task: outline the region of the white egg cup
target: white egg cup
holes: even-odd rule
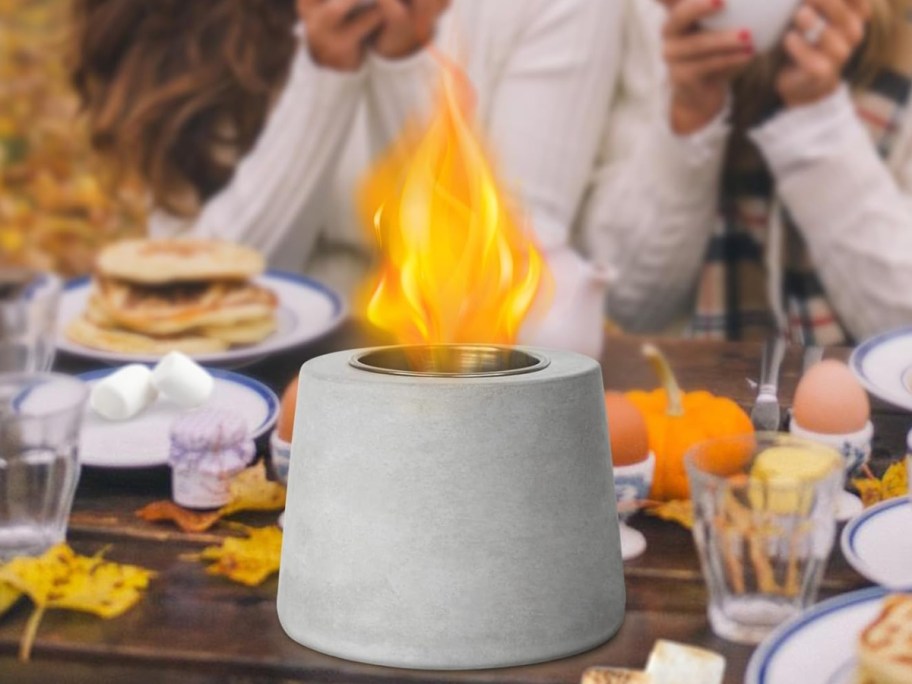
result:
[[[870,420],[866,423],[865,427],[855,433],[833,434],[824,434],[810,431],[800,426],[793,416],[790,422],[790,433],[795,436],[817,442],[834,449],[843,456],[845,467],[845,473],[847,477],[869,460],[871,452],[871,443],[874,431],[873,425]],[[859,497],[843,489],[838,497],[836,519],[841,522],[849,520],[863,511],[863,505]]]
[[[651,451],[649,456],[641,462],[625,466],[614,466],[614,475],[615,491],[618,507],[621,550],[622,559],[626,561],[638,557],[644,553],[647,547],[647,543],[644,535],[626,524],[627,519],[634,513],[633,503],[647,499],[653,480],[656,460],[654,455]]]

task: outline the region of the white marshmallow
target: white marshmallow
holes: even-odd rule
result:
[[[152,383],[161,395],[185,408],[191,408],[203,405],[210,397],[214,389],[214,379],[208,372],[186,355],[175,350],[163,357],[152,372]]]
[[[155,401],[157,393],[152,383],[152,372],[148,367],[138,364],[131,364],[120,369],[96,383],[91,391],[89,404],[94,411],[106,419],[113,421],[123,421],[135,416]]]

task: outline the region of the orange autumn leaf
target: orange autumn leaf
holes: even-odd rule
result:
[[[220,511],[206,512],[192,511],[182,507],[170,500],[152,502],[135,513],[138,517],[148,522],[156,522],[167,521],[174,522],[184,533],[198,533],[206,531],[221,519],[222,515]]]
[[[237,524],[237,528],[245,533],[247,537],[228,537],[221,545],[207,547],[197,556],[203,560],[216,561],[206,569],[208,574],[223,576],[235,582],[249,586],[258,586],[279,569],[282,541],[282,531],[277,527],[253,528]]]

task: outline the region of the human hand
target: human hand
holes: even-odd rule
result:
[[[360,0],[297,0],[298,14],[306,29],[307,40],[311,55],[315,62],[321,66],[341,71],[356,71],[361,65],[365,56],[366,45],[370,38],[381,26],[382,16],[376,7],[362,7]]]
[[[376,0],[376,6],[383,19],[383,26],[372,47],[379,55],[388,59],[397,59],[406,57],[425,47],[433,38],[438,19],[450,5],[450,0]]]
[[[672,91],[671,102],[671,127],[674,132],[683,135],[695,132],[709,124],[724,109],[730,84],[735,75],[752,60],[755,54],[751,33],[748,29],[714,31],[701,29],[697,22],[720,11],[724,6],[724,0],[660,0],[668,9],[668,17],[663,30],[664,58],[668,66]]]
[[[784,47],[791,62],[781,70],[776,79],[776,89],[788,108],[811,104],[832,94],[840,85],[844,67],[863,40],[870,11],[868,0],[806,0],[795,16],[793,29],[785,36]]]

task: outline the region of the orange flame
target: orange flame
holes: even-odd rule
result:
[[[549,282],[545,262],[525,229],[514,218],[479,139],[469,125],[471,93],[465,77],[452,66],[446,66],[434,113],[426,125],[418,131],[407,131],[391,153],[377,165],[363,185],[362,210],[380,244],[382,260],[378,279],[372,283],[366,315],[373,324],[394,334],[402,344],[483,343],[513,344],[543,282]]]

